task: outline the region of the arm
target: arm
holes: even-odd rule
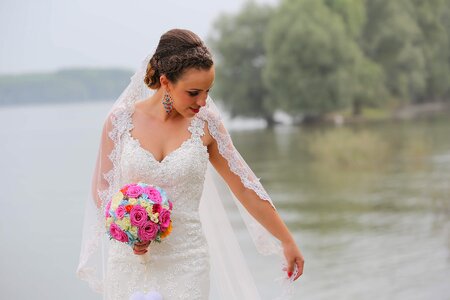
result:
[[[276,238],[281,241],[288,264],[288,271],[289,278],[294,268],[294,264],[297,264],[299,272],[294,281],[302,274],[303,270],[304,259],[285,223],[284,223],[276,210],[269,201],[260,198],[255,191],[244,186],[240,177],[231,170],[227,159],[220,155],[218,142],[208,134],[209,138],[208,145],[208,150],[211,163],[228,185],[233,193],[239,201],[250,214]],[[226,133],[226,129],[220,123],[220,130]],[[229,147],[233,147],[233,152],[236,151],[230,139]]]

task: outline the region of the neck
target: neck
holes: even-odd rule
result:
[[[160,120],[164,122],[178,118],[181,116],[173,107],[172,111],[169,113],[167,113],[162,103],[164,94],[164,89],[160,88],[152,95],[152,96],[145,101],[147,105],[146,106],[146,112]]]

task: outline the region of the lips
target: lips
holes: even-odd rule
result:
[[[191,107],[190,108],[194,113],[198,113],[199,112],[199,108],[197,109],[195,109]]]

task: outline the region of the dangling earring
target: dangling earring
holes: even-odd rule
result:
[[[169,94],[168,95],[167,91],[166,91],[163,98],[163,102],[162,102],[164,106],[166,113],[168,113],[168,114],[172,111],[173,105],[173,101]]]

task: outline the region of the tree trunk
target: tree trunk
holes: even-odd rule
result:
[[[276,123],[274,119],[273,114],[266,114],[264,118],[267,124],[268,129],[269,128],[273,128],[275,124]]]
[[[360,116],[362,113],[362,102],[360,100],[354,99],[352,105],[352,115],[355,116]]]

